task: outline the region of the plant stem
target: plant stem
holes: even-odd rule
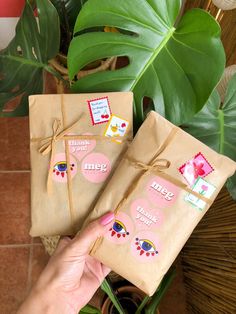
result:
[[[119,313],[120,314],[124,314],[125,312],[120,303],[116,295],[111,286],[106,278],[105,278],[101,285],[101,289],[106,293],[111,300],[114,305]]]
[[[219,116],[218,114],[219,119],[220,129],[220,143],[219,152],[222,154],[224,154],[224,114],[222,110],[220,108],[218,111]]]
[[[45,70],[50,73],[57,78],[62,81],[63,81],[63,83],[67,86],[69,86],[69,82],[62,77],[61,74],[54,69],[48,65],[47,64],[44,68],[44,70]]]
[[[140,305],[136,311],[135,314],[141,314],[141,312],[145,306],[149,301],[151,298],[152,297],[146,296],[145,297]]]
[[[148,305],[145,310],[145,314],[152,314],[156,313],[156,311],[160,303],[160,302],[168,289],[172,281],[176,274],[176,270],[175,268],[171,268],[164,277],[160,285],[157,290],[151,298],[151,302]]]

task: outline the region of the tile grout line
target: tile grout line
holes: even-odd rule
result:
[[[32,243],[28,244],[6,244],[0,245],[0,248],[26,248],[30,247],[28,248],[35,246],[42,246],[42,243]]]
[[[0,174],[13,173],[31,173],[31,170],[0,170]]]
[[[32,282],[32,267],[33,251],[33,238],[31,238],[31,242],[29,254],[28,270],[27,281],[27,285],[26,292],[28,296],[29,293],[31,288]]]

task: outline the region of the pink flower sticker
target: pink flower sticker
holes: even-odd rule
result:
[[[137,234],[133,240],[132,238],[131,247],[131,251],[134,257],[140,261],[141,262],[145,262],[145,263],[149,262],[153,262],[159,257],[160,253],[160,244],[156,234],[152,232],[148,231],[142,231]]]
[[[188,161],[183,165],[179,168],[179,171],[184,177],[191,187],[195,183],[198,177],[202,177],[203,178],[213,171],[214,169],[206,159],[200,151],[194,158]]]
[[[96,183],[104,182],[110,174],[111,168],[110,160],[104,155],[100,153],[94,153],[87,155],[83,160],[81,166],[81,171],[83,175],[87,180],[91,182]]]
[[[111,241],[118,244],[122,244],[128,241],[132,235],[133,231],[133,224],[129,216],[123,212],[119,212],[116,216],[113,224],[105,234],[105,238],[106,238]]]
[[[156,176],[152,177],[150,181],[148,182],[146,190],[147,190],[147,194],[149,198],[157,207],[162,208],[168,207],[173,205],[177,198],[180,190],[180,188],[168,181],[160,177]]]
[[[148,230],[157,228],[162,224],[163,220],[163,214],[161,210],[155,209],[151,207],[146,199],[136,199],[131,205],[131,211],[132,217],[139,230],[146,229]]]
[[[78,140],[70,140],[68,141],[70,153],[74,155],[79,161],[81,160],[96,147],[96,140],[80,139]],[[93,135],[90,133],[85,133],[82,135]],[[67,134],[70,135],[75,135],[73,134]]]
[[[68,165],[66,161],[66,157],[65,153],[59,153],[61,154],[57,154],[54,159],[53,164],[52,178],[54,181],[63,183],[67,182]],[[70,156],[69,164],[71,176],[72,178],[76,175],[77,171],[77,165],[76,161],[74,157],[70,155],[69,158]]]

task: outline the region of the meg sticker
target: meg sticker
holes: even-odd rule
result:
[[[84,155],[85,156],[95,148],[96,144],[96,140],[80,139],[78,140],[70,140],[68,141],[70,153],[74,155],[79,161],[83,159]],[[85,135],[91,135],[93,134],[87,133],[82,134]],[[72,133],[71,135],[73,135]]]
[[[214,170],[213,168],[200,151],[198,154],[194,156],[191,160],[188,161],[184,164],[178,169],[179,171],[184,177],[191,187],[193,185],[198,177],[202,177],[202,178],[206,176]]]
[[[111,111],[110,109],[108,97],[104,97],[98,99],[90,100],[89,99],[88,104],[93,126],[94,125],[104,123],[109,121],[111,117]]]
[[[196,181],[192,189],[194,191],[207,198],[209,198],[212,196],[216,189],[215,186],[214,186],[205,180],[199,177]],[[190,192],[185,198],[186,202],[187,201],[201,210],[203,210],[206,204],[206,202],[205,202],[197,197],[198,196],[192,195]]]
[[[66,157],[65,153],[59,153],[61,154],[57,154],[54,159],[53,164],[52,178],[54,181],[63,183],[67,182],[67,179],[68,165],[66,162]],[[76,175],[77,171],[77,164],[75,159],[70,154],[70,161],[69,165],[71,173],[71,176],[72,178]]]
[[[146,190],[147,188],[147,193],[150,200],[157,206],[161,208],[172,206],[174,202],[175,202],[180,190],[179,187],[176,186],[170,182],[160,177],[156,176],[149,181]]]
[[[114,137],[112,138],[119,137],[123,137],[127,131],[127,130],[129,126],[129,121],[128,121],[117,116],[113,114],[109,123],[105,131],[105,133],[104,135],[108,137]],[[117,141],[119,141],[118,139]]]
[[[116,215],[115,220],[112,226],[105,235],[106,238],[111,241],[115,243],[120,244],[124,243],[128,241],[132,235],[133,231],[133,224],[129,216],[126,214],[122,212],[120,212]]]
[[[152,232],[148,231],[142,231],[144,232],[139,232],[132,241],[131,246],[131,251],[135,258],[136,257],[139,261],[146,262],[150,262],[155,261],[155,259],[159,256],[160,252],[160,245],[156,234]]]
[[[151,208],[147,200],[143,199],[136,199],[131,205],[131,209],[132,217],[139,229],[153,229],[157,228],[162,224],[163,220],[163,215],[161,211],[160,210]]]
[[[111,170],[111,165],[109,159],[104,155],[100,153],[94,153],[87,155],[83,160],[81,166],[81,170],[84,177],[89,181],[94,183],[98,183],[102,182],[106,180]]]

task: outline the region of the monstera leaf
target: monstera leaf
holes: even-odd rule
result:
[[[53,71],[48,65],[48,60],[54,57],[58,53],[60,39],[59,20],[57,12],[55,8],[49,0],[37,0],[38,23],[35,17],[31,5],[27,1],[22,15],[16,27],[16,35],[7,48],[0,53],[0,115],[13,116],[17,116],[27,115],[28,111],[28,95],[33,94],[42,93],[43,85],[43,70]],[[5,104],[16,98],[19,102],[18,107],[13,111],[9,112],[3,111]]]
[[[220,97],[217,91],[213,92],[207,103],[199,113],[195,116],[193,120],[186,125],[185,130],[218,152],[227,156],[236,161],[236,74],[234,74],[229,82],[223,106],[221,103]],[[227,186],[233,198],[236,200],[236,174],[227,181]]]
[[[76,22],[74,31],[75,36],[70,45],[68,56],[68,63],[70,79],[74,78],[78,71],[87,64],[98,59],[115,56],[127,56],[130,64],[120,69],[92,74],[79,80],[73,85],[72,90],[77,92],[118,91],[133,91],[135,98],[136,119],[140,122],[144,119],[143,100],[145,96],[152,99],[155,110],[174,123],[179,124],[189,119],[203,107],[222,74],[225,62],[225,54],[220,38],[220,28],[216,21],[205,11],[198,9],[189,10],[175,25],[180,11],[182,1],[178,0],[95,0],[89,0],[83,7]],[[94,27],[100,27],[104,25],[117,28],[120,32],[113,33],[97,32],[82,33],[85,29],[90,30]]]

